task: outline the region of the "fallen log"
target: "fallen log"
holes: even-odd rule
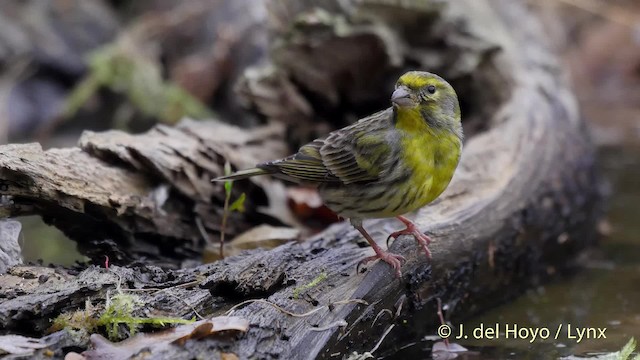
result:
[[[0,279],[0,322],[4,331],[40,335],[55,315],[83,307],[87,299],[100,304],[112,291],[134,289],[142,301],[135,313],[180,316],[215,316],[229,313],[248,320],[251,326],[245,336],[230,340],[211,339],[189,340],[188,345],[145,349],[152,357],[187,358],[231,352],[242,358],[340,358],[352,352],[382,351],[432,333],[439,324],[436,318],[436,298],[448,306],[447,317],[454,323],[508,299],[568,266],[575,255],[595,241],[595,228],[600,212],[593,148],[555,55],[545,46],[543,32],[534,16],[519,3],[502,0],[470,0],[451,3],[443,8],[403,9],[382,3],[375,5],[416,21],[438,15],[431,30],[446,32],[444,48],[468,52],[467,61],[478,60],[453,77],[462,85],[461,97],[477,127],[465,144],[462,161],[450,187],[437,202],[414,215],[422,229],[433,236],[433,258],[428,262],[416,248],[412,239],[401,237],[391,245],[391,250],[407,257],[399,280],[385,263],[375,264],[362,273],[355,273],[356,263],[371,250],[357,246],[358,233],[343,222],[305,241],[288,243],[271,250],[252,250],[211,264],[174,270],[144,265],[129,268],[112,266],[109,270],[92,267],[77,274],[40,268],[16,267]],[[113,146],[93,146],[98,143],[88,134],[81,143],[83,149],[53,150],[16,158],[10,152],[34,147],[3,147],[0,151],[0,177],[13,183],[43,185],[54,175],[40,167],[17,166],[61,151],[72,160],[92,162],[91,168],[102,168],[122,186],[99,190],[99,194],[120,191],[148,198],[159,178],[172,184],[182,198],[194,199],[201,193],[170,178],[172,166],[147,160],[156,158],[140,150],[120,152],[123,147],[117,140]],[[49,185],[50,192],[5,192],[14,198],[13,214],[25,203],[43,214],[51,204],[66,211],[70,219],[91,209],[91,216],[109,224],[117,224],[122,234],[131,234],[129,249],[138,249],[141,238],[126,220],[146,219],[139,205],[122,208],[123,200],[111,206],[108,197],[93,197],[98,181],[84,181],[82,190],[101,207],[79,207],[76,193],[58,193],[59,181]],[[159,143],[146,150],[154,153],[159,147],[182,156],[178,164],[189,163],[201,145],[209,151],[220,143],[201,135],[208,125],[187,123],[179,130],[199,141],[176,144]],[[179,237],[160,226],[147,226],[144,247],[162,246],[158,239],[172,238],[171,246],[186,246],[196,253],[198,246],[180,245]],[[175,205],[167,215],[183,226],[169,230],[198,236],[189,220],[193,213]],[[382,242],[398,224],[392,219],[367,221],[366,226],[374,238]],[[57,332],[48,339],[63,345],[50,347],[60,356],[68,347],[87,348],[88,338],[76,339]],[[199,180],[220,172],[221,158],[216,160],[217,167],[208,166]],[[84,179],[71,162],[64,167],[76,170],[62,182]],[[291,76],[291,62],[283,63],[277,73]],[[243,153],[250,140],[233,149]],[[99,135],[104,143],[118,134]],[[329,10],[350,13],[336,4]],[[57,205],[58,198],[66,201],[67,206]],[[475,53],[475,42],[484,44]],[[214,190],[202,187],[211,197]],[[213,202],[207,210],[215,212]]]
[[[130,263],[141,258],[167,266],[178,267],[184,259],[196,257],[202,252],[203,232],[197,223],[202,223],[205,232],[210,233],[211,241],[218,241],[224,195],[221,184],[211,185],[210,178],[222,174],[225,158],[236,167],[244,167],[258,159],[285,155],[285,147],[282,141],[285,129],[277,124],[260,127],[248,131],[218,122],[204,123],[186,120],[176,127],[158,126],[142,136],[136,136],[117,131],[101,133],[86,132],[80,140],[80,148],[44,150],[37,144],[3,146],[0,155],[0,180],[4,188],[2,195],[12,198],[11,203],[0,208],[0,215],[11,216],[38,214],[48,223],[58,227],[78,243],[81,251],[101,263],[106,255],[115,263]],[[245,218],[233,213],[227,234],[233,235],[250,227]],[[250,194],[259,190],[249,182],[235,187]],[[265,199],[265,194],[254,194],[251,199]]]

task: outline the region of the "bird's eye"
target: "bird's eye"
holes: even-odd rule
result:
[[[433,85],[429,85],[427,88],[428,93],[433,94],[436,92],[436,87]]]

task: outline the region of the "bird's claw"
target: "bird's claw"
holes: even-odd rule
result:
[[[402,235],[403,235],[407,234],[404,232],[406,230],[401,230],[403,231],[397,231],[390,234],[389,235],[386,240],[387,249],[389,246],[389,242],[392,238],[395,242],[396,238]]]
[[[405,229],[391,233],[388,237],[386,242],[388,248],[390,239],[395,239],[402,235],[412,235],[426,254],[429,259],[431,258],[431,253],[427,246],[431,243],[430,237],[420,231],[414,223],[409,223]]]
[[[431,241],[430,237],[423,233],[419,232],[416,234],[414,234],[415,239],[423,249],[425,251],[426,255],[430,260],[431,258],[431,252],[428,247]]]
[[[382,252],[372,256],[367,257],[361,260],[358,264],[356,270],[359,274],[360,270],[360,267],[371,261],[377,260],[378,259],[383,261],[390,265],[395,272],[397,277],[401,277],[401,273],[400,269],[402,265],[406,260],[403,256],[396,254],[388,252]]]

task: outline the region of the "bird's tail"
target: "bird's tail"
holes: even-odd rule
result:
[[[251,168],[253,169],[242,170],[226,176],[223,176],[212,179],[213,182],[235,180],[244,179],[255,176],[262,175],[271,174],[268,170],[257,168]]]

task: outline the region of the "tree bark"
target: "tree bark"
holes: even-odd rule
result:
[[[211,183],[212,177],[222,175],[225,158],[236,168],[243,168],[268,159],[285,155],[284,128],[278,124],[258,127],[248,131],[218,122],[199,122],[187,120],[175,127],[159,126],[142,135],[130,135],[117,130],[101,133],[86,132],[80,140],[80,148],[42,150],[39,144],[1,146],[0,154],[0,183],[4,189],[0,194],[11,198],[11,202],[0,208],[0,215],[9,216],[40,214],[47,223],[57,226],[78,243],[81,251],[101,263],[106,255],[115,263],[130,263],[141,258],[159,265],[178,267],[184,259],[195,257],[202,252],[203,232],[197,224],[201,222],[213,241],[218,241],[224,196],[221,183]],[[251,182],[236,185],[234,193],[246,192],[251,195],[247,205],[254,209],[266,195]],[[246,217],[233,213],[226,233],[231,236],[250,227]]]
[[[52,316],[83,306],[85,299],[103,300],[110,288],[166,288],[162,291],[139,292],[144,304],[140,311],[191,317],[195,311],[203,315],[221,315],[244,300],[262,298],[283,309],[257,301],[234,311],[234,315],[248,319],[252,325],[246,335],[234,341],[200,340],[183,347],[174,346],[171,353],[149,353],[169,358],[186,358],[232,352],[243,358],[333,358],[370,351],[380,342],[377,352],[431,334],[438,325],[435,308],[437,298],[448,306],[447,317],[455,322],[513,297],[569,265],[574,256],[595,241],[600,199],[593,149],[557,58],[545,45],[543,29],[523,4],[505,0],[465,0],[450,3],[445,7],[418,9],[362,1],[348,9],[335,4],[326,9],[353,15],[356,10],[376,15],[372,23],[378,26],[371,36],[407,38],[429,17],[432,36],[442,36],[442,53],[462,56],[451,63],[439,57],[434,67],[452,65],[451,75],[460,86],[463,106],[469,112],[465,125],[471,136],[465,144],[460,165],[449,188],[435,203],[419,211],[414,219],[433,239],[431,260],[427,260],[409,237],[400,237],[389,249],[408,258],[399,280],[385,263],[376,263],[364,272],[356,273],[356,263],[371,250],[357,246],[358,232],[342,222],[305,241],[288,243],[271,250],[252,250],[215,263],[187,269],[169,270],[145,265],[135,268],[110,267],[109,271],[93,267],[75,275],[62,271],[41,284],[36,280],[45,269],[14,267],[0,285],[0,322],[6,331],[39,334]],[[89,215],[119,233],[132,235],[126,251],[152,248],[171,238],[171,245],[197,252],[197,247],[180,244],[180,238],[193,240],[199,236],[192,224],[193,208],[170,206],[161,226],[155,219],[157,206],[143,204],[158,183],[166,180],[179,195],[171,201],[214,198],[222,189],[194,185],[194,178],[183,174],[199,174],[199,181],[220,173],[222,158],[209,159],[211,151],[229,156],[232,150],[246,154],[253,132],[229,150],[223,138],[210,138],[209,125],[187,123],[175,130],[163,127],[122,144],[120,132],[85,136],[79,149],[41,151],[33,146],[4,146],[0,152],[0,173],[8,184],[27,184],[6,194],[14,197],[15,204],[52,216],[63,208],[68,220],[55,223],[63,228],[79,216]],[[305,65],[291,69],[292,62],[274,62],[278,76],[291,83],[270,82],[269,90],[278,93],[292,83],[301,94],[307,85],[292,81]],[[401,42],[399,59],[385,63],[427,67],[430,54]],[[389,232],[401,224],[392,219],[365,221],[365,226],[376,240],[383,242]],[[160,141],[149,145],[136,146],[163,131],[188,138],[176,143]],[[406,19],[397,26],[384,19],[385,10],[392,9],[394,19]],[[207,206],[199,216],[214,212],[219,203],[202,199]],[[58,156],[68,159],[63,168],[71,175],[60,178]],[[77,183],[82,193],[60,192],[69,183]],[[308,289],[304,286],[324,272],[326,278]],[[292,316],[281,309],[300,314],[319,307],[323,309],[305,316]],[[275,145],[284,138],[282,129],[270,138]],[[317,95],[334,91],[332,83],[317,91]],[[205,172],[176,170],[185,164]],[[310,115],[319,103],[309,100]],[[262,84],[263,78],[253,79],[252,85]],[[260,160],[260,154],[254,151],[251,160]]]

